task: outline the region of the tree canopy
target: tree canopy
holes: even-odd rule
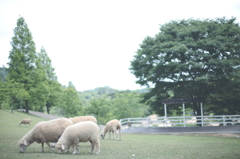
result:
[[[173,98],[200,98],[204,100],[206,105],[208,104],[209,111],[214,110],[210,108],[216,107],[216,100],[228,94],[228,95],[232,97],[231,100],[237,100],[238,98],[232,91],[233,88],[235,93],[240,93],[239,82],[240,70],[240,28],[235,18],[228,19],[224,17],[222,18],[198,20],[193,19],[173,21],[160,26],[160,32],[154,37],[146,37],[138,49],[133,61],[131,61],[131,72],[138,78],[137,83],[143,86],[148,86],[152,90],[145,95],[144,101],[148,101],[153,109],[159,114],[163,114],[163,108],[161,102],[162,99]],[[192,105],[194,110],[200,115],[199,105]],[[236,109],[231,109],[232,113],[236,113]],[[237,105],[228,106],[228,108],[233,107],[237,107]],[[218,109],[222,106],[218,104]]]
[[[20,100],[24,100],[25,102],[26,112],[28,112],[29,108],[29,101],[31,96],[30,89],[34,87],[35,82],[34,73],[36,66],[36,60],[37,58],[35,44],[31,33],[23,17],[19,17],[17,21],[17,26],[14,30],[14,36],[12,39],[11,46],[12,44],[12,49],[10,52],[9,56],[10,62],[8,63],[9,67],[7,68],[8,74],[8,82],[18,84],[19,86],[21,85],[23,91],[26,92],[26,96],[23,98],[18,99]],[[17,99],[16,95],[12,96],[12,100]]]
[[[6,66],[0,67],[0,109],[7,109],[12,108],[12,110],[21,108],[25,109],[27,113],[31,110],[49,113],[66,117],[70,117],[88,115],[92,115],[96,117],[100,123],[104,124],[108,121],[114,118],[119,118],[134,117],[139,117],[148,114],[148,106],[139,102],[141,99],[140,92],[124,91],[119,91],[108,86],[95,88],[96,89],[82,92],[78,92],[72,82],[69,82],[68,86],[63,86],[57,81],[57,77],[52,66],[51,61],[47,54],[46,50],[42,46],[40,52],[36,52],[35,45],[32,35],[23,17],[19,17],[17,21],[17,25],[14,31],[14,35],[11,42],[12,48],[9,54],[9,67],[5,68]]]

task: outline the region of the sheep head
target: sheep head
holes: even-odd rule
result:
[[[104,139],[105,137],[105,133],[102,132],[101,134],[101,138]]]
[[[61,151],[65,151],[65,147],[64,144],[63,144],[59,142],[57,142],[57,144],[55,146],[58,151],[59,154],[63,152]]]
[[[18,143],[18,145],[20,149],[20,153],[25,153],[26,149],[29,145],[29,143],[25,140],[21,139]]]

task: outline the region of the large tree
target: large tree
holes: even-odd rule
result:
[[[25,108],[27,113],[29,112],[29,101],[31,96],[30,91],[30,90],[34,85],[35,81],[34,76],[34,72],[36,68],[36,60],[37,58],[35,44],[31,33],[23,17],[19,17],[17,21],[17,26],[14,30],[14,36],[11,41],[12,49],[10,52],[9,56],[10,62],[8,63],[9,67],[7,68],[8,74],[8,82],[14,83],[18,83],[18,85],[21,85],[23,90],[27,96],[24,97],[25,104]]]
[[[240,75],[239,69],[240,63],[240,28],[235,18],[228,19],[224,17],[224,18],[197,20],[192,19],[175,21],[170,22],[160,26],[160,32],[154,37],[146,37],[138,49],[133,61],[131,61],[131,72],[138,78],[137,83],[143,86],[147,86],[150,88],[150,92],[145,95],[145,101],[148,101],[153,109],[159,114],[164,114],[163,107],[161,103],[161,99],[172,98],[202,98],[206,103],[215,101],[212,97],[216,98],[219,90],[226,91],[218,96],[223,96],[227,94],[231,96],[233,100],[238,98],[236,94],[240,93],[239,83],[240,83],[239,77]],[[195,115],[200,115],[199,103],[190,106],[198,113]],[[235,88],[234,95],[232,91],[234,84],[238,84]],[[240,105],[232,105],[234,108]],[[171,106],[168,112],[170,114]],[[229,83],[227,86],[225,82]]]

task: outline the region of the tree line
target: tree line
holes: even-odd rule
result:
[[[222,18],[197,20],[191,19],[185,20],[171,21],[160,26],[160,32],[153,37],[146,37],[140,46],[131,62],[130,71],[136,76],[138,84],[147,88],[133,91],[129,90],[122,91],[113,89],[109,87],[100,87],[90,90],[78,92],[71,81],[67,86],[63,86],[58,82],[56,74],[46,51],[43,46],[37,53],[32,35],[23,17],[19,17],[17,21],[17,26],[14,30],[14,35],[11,42],[12,48],[9,53],[9,60],[8,67],[0,67],[0,103],[1,109],[9,108],[14,109],[19,109],[24,108],[27,113],[32,110],[68,117],[83,115],[92,115],[96,117],[100,123],[104,123],[109,120],[115,118],[142,117],[155,113],[159,115],[164,115],[164,108],[161,102],[163,99],[182,98],[202,99],[204,103],[204,111],[210,113],[219,115],[226,114],[240,114],[240,109],[239,102],[240,86],[240,27],[235,18]],[[189,103],[185,105],[188,114],[197,115],[201,115],[200,107],[200,103]],[[167,116],[183,114],[181,105],[169,105],[167,111]]]
[[[71,117],[85,115],[94,115],[100,122],[104,123],[113,118],[117,118],[117,119],[129,117],[136,117],[143,116],[148,114],[148,105],[140,103],[141,94],[136,91],[120,91],[107,87],[100,87],[90,91],[78,92],[71,81],[67,86],[63,86],[58,82],[56,74],[51,64],[51,60],[48,56],[46,51],[43,46],[38,53],[36,50],[35,44],[31,33],[24,18],[20,16],[17,21],[17,25],[14,31],[14,35],[11,42],[12,48],[9,53],[9,58],[8,67],[0,67],[0,103],[1,109],[24,109],[28,114],[30,109],[32,110],[49,113],[66,117]]]

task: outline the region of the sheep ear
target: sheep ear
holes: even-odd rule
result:
[[[62,150],[65,150],[63,143],[62,145]]]
[[[25,139],[23,144],[27,146],[28,145],[26,141]]]

